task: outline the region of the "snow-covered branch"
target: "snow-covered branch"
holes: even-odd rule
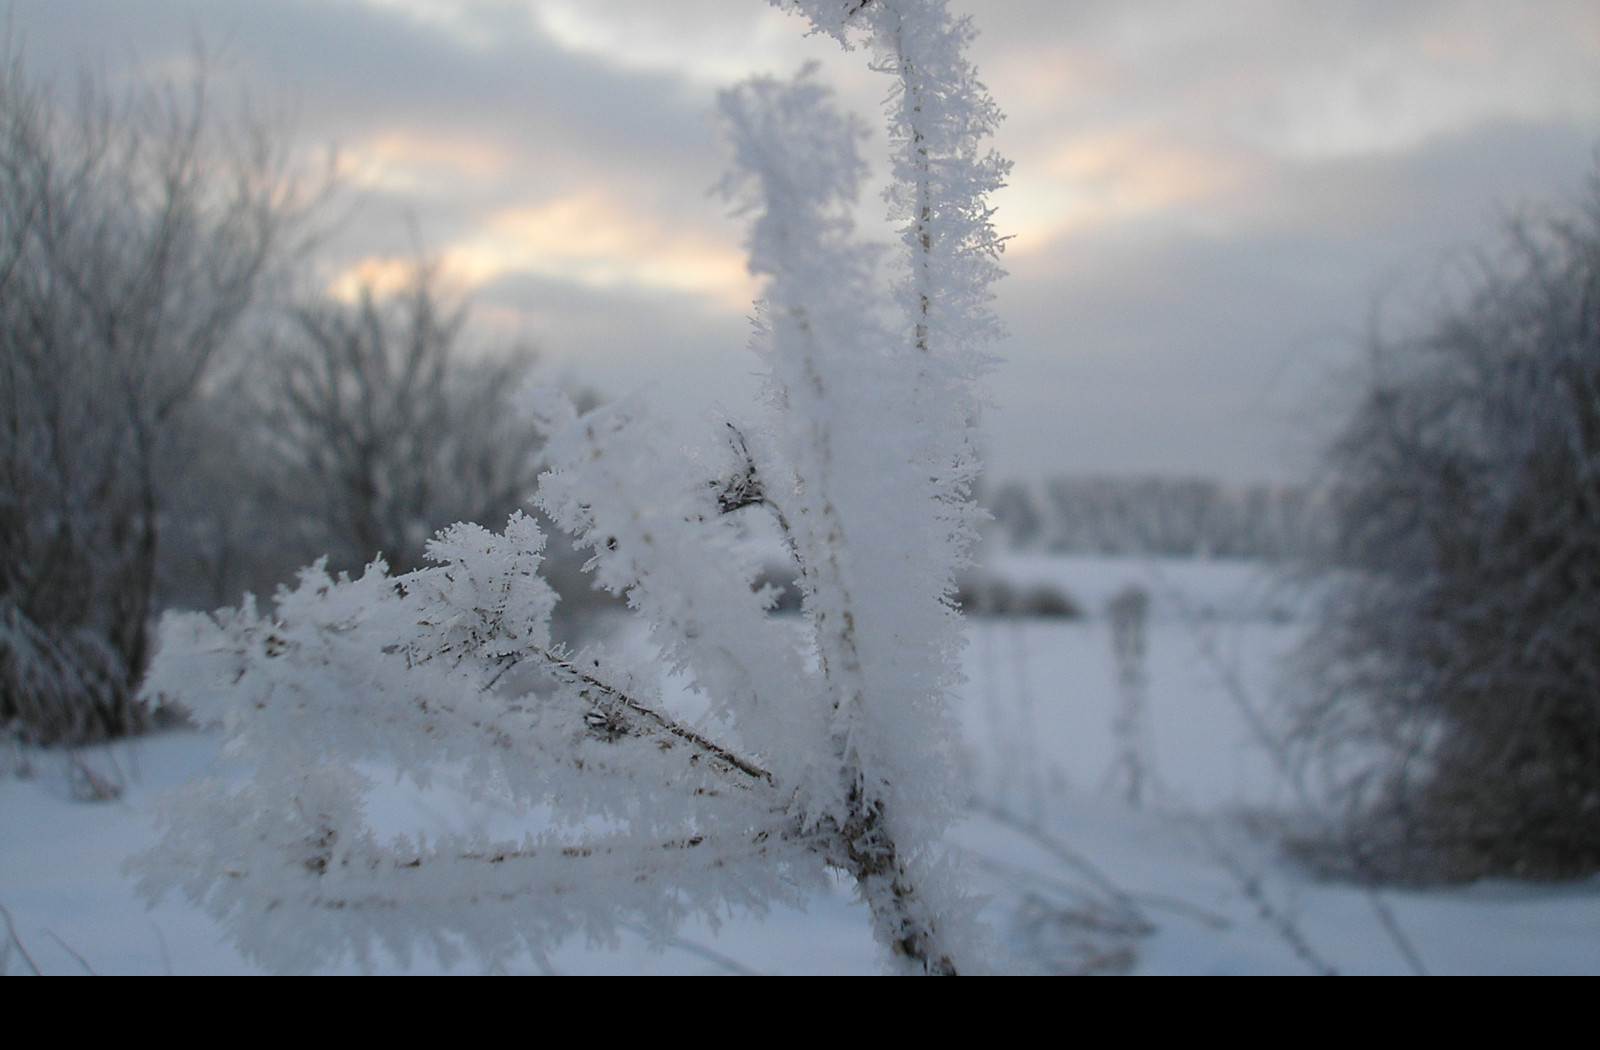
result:
[[[815,75],[753,81],[721,97],[734,165],[722,188],[750,222],[750,269],[767,280],[753,347],[767,372],[764,412],[749,420],[713,422],[699,451],[678,449],[649,407],[627,398],[582,415],[556,393],[534,398],[548,465],[534,502],[590,552],[595,584],[627,598],[657,655],[641,666],[602,652],[565,653],[552,646],[548,623],[554,596],[538,575],[545,540],[529,518],[515,517],[503,535],[465,524],[442,532],[428,552],[435,565],[393,579],[379,563],[355,581],[312,567],[266,619],[251,605],[216,618],[173,619],[146,689],[192,705],[229,727],[231,752],[254,773],[244,787],[198,787],[175,806],[166,843],[142,863],[151,893],[178,885],[222,917],[247,950],[280,967],[303,968],[344,952],[450,950],[458,941],[489,961],[523,949],[541,955],[573,931],[611,940],[620,926],[666,938],[684,918],[794,899],[833,868],[853,878],[894,968],[943,975],[981,966],[981,935],[940,836],[955,812],[949,779],[957,763],[949,694],[959,679],[960,619],[949,597],[972,536],[974,388],[996,325],[986,306],[999,248],[984,200],[1006,168],[978,145],[998,116],[961,54],[972,31],[935,0],[793,4],[841,40],[861,32],[898,85],[889,106],[896,182],[887,199],[905,226],[902,277],[890,288],[876,277],[883,248],[859,241],[849,218],[864,172],[861,125],[838,114]],[[463,835],[380,840],[364,810],[373,760],[423,790],[444,769],[525,816],[521,839]],[[744,514],[772,513],[796,559],[804,627],[767,614],[774,597],[744,539]],[[686,718],[662,694],[669,673],[705,702],[704,718]]]

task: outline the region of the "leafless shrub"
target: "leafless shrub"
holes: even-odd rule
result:
[[[331,569],[356,573],[379,556],[398,574],[421,566],[426,542],[438,530],[460,521],[502,524],[514,511],[533,512],[528,503],[542,467],[540,436],[517,402],[537,366],[536,353],[527,345],[496,346],[474,343],[468,332],[469,306],[447,290],[436,265],[418,259],[401,287],[387,294],[369,285],[359,288],[353,303],[323,296],[295,311],[289,328],[263,356],[268,375],[258,378],[252,435],[259,447],[239,468],[250,472],[248,500],[278,534],[272,547],[245,522],[238,545],[254,543],[270,563],[255,565],[249,578],[284,582],[300,565],[325,556]],[[570,640],[587,629],[596,614],[623,606],[595,588],[570,540],[541,515],[538,520],[552,537],[543,564],[560,595],[558,635]],[[575,394],[584,410],[597,403],[592,393]]]
[[[146,719],[131,697],[150,650],[149,625],[155,612],[166,440],[257,296],[270,262],[293,226],[301,202],[272,137],[246,121],[224,129],[208,112],[202,80],[185,89],[145,87],[115,98],[103,85],[87,80],[75,110],[27,78],[19,54],[7,52],[0,67],[0,724],[20,724],[37,743],[84,742],[136,731]]]
[[[1563,213],[1512,222],[1502,252],[1478,260],[1469,293],[1437,310],[1431,327],[1416,338],[1379,344],[1359,407],[1333,450],[1338,533],[1327,568],[1335,582],[1306,656],[1313,688],[1297,704],[1299,738],[1342,793],[1351,814],[1336,849],[1319,854],[1348,857],[1344,870],[1372,878],[1576,877],[1600,869],[1600,180],[1597,175],[1582,203]]]
[[[404,288],[387,296],[366,285],[352,304],[325,298],[296,311],[292,332],[275,354],[267,427],[274,458],[283,462],[283,499],[321,531],[314,544],[336,569],[358,570],[380,553],[397,573],[420,566],[425,542],[440,528],[458,521],[500,522],[523,506],[534,488],[539,470],[536,429],[516,411],[513,400],[534,366],[534,354],[525,346],[476,353],[465,345],[466,306],[444,294],[436,267],[418,262]]]

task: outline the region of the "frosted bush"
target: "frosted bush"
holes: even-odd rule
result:
[[[684,919],[801,900],[835,869],[852,878],[891,965],[910,972],[950,973],[982,966],[977,926],[939,837],[953,815],[954,724],[948,707],[962,639],[950,589],[972,538],[974,384],[988,365],[980,349],[997,328],[987,305],[1000,249],[985,201],[1006,167],[980,144],[999,116],[961,54],[971,30],[938,0],[810,0],[786,5],[847,46],[860,41],[896,83],[887,103],[895,179],[886,196],[903,236],[893,286],[876,279],[884,247],[860,243],[848,218],[863,174],[861,125],[837,114],[815,76],[749,82],[720,99],[734,162],[722,189],[750,221],[750,268],[767,279],[752,346],[767,374],[763,412],[747,420],[714,420],[697,450],[675,449],[650,407],[630,398],[582,415],[556,394],[532,405],[547,433],[547,465],[534,502],[591,551],[596,583],[624,597],[647,627],[657,658],[640,667],[597,652],[570,654],[552,645],[547,625],[555,596],[538,575],[545,539],[526,516],[500,534],[457,524],[429,546],[430,567],[394,578],[378,563],[354,580],[309,568],[266,616],[250,604],[214,616],[170,617],[145,693],[181,702],[227,727],[229,754],[247,764],[248,781],[195,784],[170,804],[165,842],[137,862],[151,896],[176,888],[206,905],[248,954],[278,969],[301,970],[350,955],[470,952],[490,963],[526,950],[540,956],[572,933],[612,941],[621,922],[665,940]],[[506,842],[470,833],[380,839],[367,822],[365,768],[381,760],[421,789],[443,768],[462,769],[474,790],[538,817],[536,830]],[[748,515],[775,520],[795,558],[805,631],[766,612],[776,595],[754,584],[763,567],[738,540]],[[709,715],[692,725],[660,702],[662,674],[679,673],[706,702]]]

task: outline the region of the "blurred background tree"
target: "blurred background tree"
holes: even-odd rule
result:
[[[248,116],[224,121],[209,107],[203,72],[181,86],[143,82],[117,92],[87,77],[72,105],[32,79],[14,52],[0,71],[0,729],[31,743],[74,745],[140,731],[151,721],[134,696],[152,649],[151,625],[165,607],[212,608],[271,591],[320,556],[335,570],[357,570],[381,556],[398,572],[416,567],[432,532],[459,520],[502,523],[535,487],[538,441],[514,403],[536,360],[530,348],[466,345],[466,305],[443,294],[437,268],[420,262],[392,295],[361,287],[352,301],[287,291],[286,262],[304,261],[322,226],[331,185],[295,175],[282,136]],[[570,544],[556,540],[551,553],[558,583],[575,598],[563,611],[564,630],[583,614],[590,591]]]
[[[1597,173],[1585,198],[1566,211],[1513,220],[1498,252],[1476,256],[1463,294],[1437,308],[1428,328],[1412,338],[1377,344],[1359,406],[1332,450],[1337,528],[1327,561],[1333,585],[1308,651],[1315,687],[1298,705],[1300,735],[1345,789],[1360,871],[1385,877],[1466,879],[1489,875],[1572,877],[1600,870],[1600,177]]]
[[[185,86],[141,85],[116,96],[96,80],[86,79],[73,106],[28,78],[19,54],[10,52],[0,73],[0,724],[14,724],[39,743],[80,742],[136,731],[145,719],[131,695],[150,653],[150,625],[156,612],[162,501],[174,461],[169,443],[196,402],[216,361],[258,301],[270,268],[299,228],[306,200],[273,135],[249,118],[222,122],[208,109],[203,76]]]
[[[331,569],[358,571],[380,554],[397,573],[420,565],[426,542],[438,528],[459,521],[502,523],[532,493],[538,473],[535,429],[514,410],[514,397],[530,378],[536,359],[530,347],[518,346],[498,352],[462,353],[466,308],[442,297],[437,268],[419,261],[400,291],[381,298],[370,284],[361,287],[353,304],[326,298],[295,312],[291,336],[277,351],[266,414],[272,459],[281,463],[280,500],[313,529],[308,549],[328,556]]]

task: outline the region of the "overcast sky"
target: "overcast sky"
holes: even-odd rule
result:
[[[1289,2],[956,0],[980,30],[973,60],[1008,119],[995,145],[1016,162],[1011,184],[996,201],[1009,272],[997,305],[1009,328],[988,421],[996,475],[1141,472],[1284,480],[1305,471],[1374,319],[1395,330],[1436,292],[1450,252],[1490,243],[1504,214],[1580,194],[1600,141],[1600,3],[1442,0]],[[10,32],[33,72],[68,82],[79,68],[104,68],[111,79],[181,73],[203,41],[225,90],[241,84],[288,120],[307,161],[336,146],[349,219],[317,278],[326,285],[385,274],[413,251],[413,229],[471,297],[484,328],[533,339],[551,364],[612,395],[649,384],[686,409],[743,406],[752,391],[745,314],[754,286],[744,268],[740,228],[709,190],[721,173],[712,109],[716,90],[752,73],[788,74],[815,58],[852,106],[873,117],[886,85],[828,41],[801,38],[800,23],[757,0],[15,0]]]

